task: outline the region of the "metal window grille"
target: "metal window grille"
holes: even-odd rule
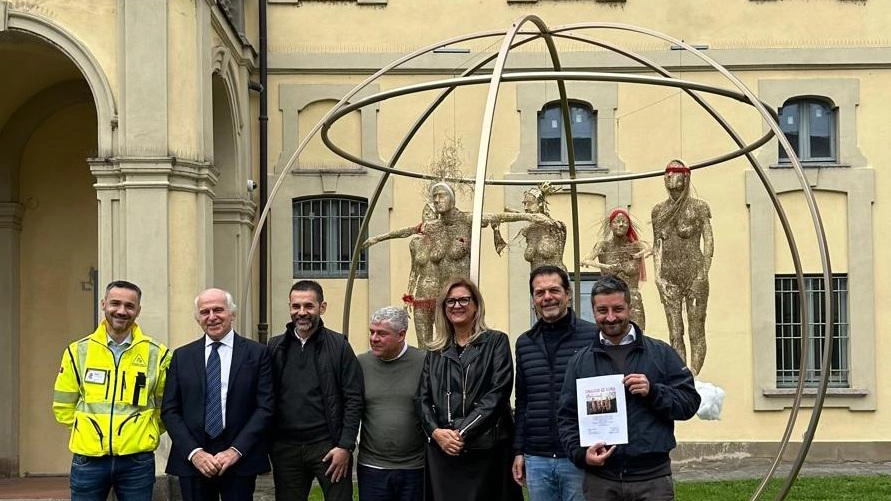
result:
[[[539,162],[539,168],[559,169],[568,167],[568,152],[564,136],[564,130],[562,122],[562,113],[559,103],[553,103],[545,106],[539,114],[538,126]],[[572,145],[577,166],[589,168],[596,167],[596,160],[597,114],[588,105],[572,102],[570,106],[570,114],[572,137]]]
[[[776,362],[777,388],[796,387],[799,376],[804,378],[807,387],[817,387],[821,376],[823,351],[826,341],[823,330],[828,318],[823,302],[826,292],[822,276],[806,275],[804,279],[806,291],[803,295],[799,292],[795,276],[777,275],[775,280]],[[848,294],[847,276],[843,274],[832,275],[832,301],[835,317],[833,332],[833,351],[830,366],[829,387],[849,387],[850,368],[849,363]],[[800,307],[804,299],[808,314],[808,351],[805,367],[801,367],[801,352],[800,348],[802,327]]]
[[[294,278],[348,278],[353,247],[360,238],[364,240],[367,236],[359,234],[361,223],[367,209],[367,202],[363,199],[328,197],[317,197],[293,200],[293,242],[294,248],[293,271]],[[367,264],[366,251],[362,249],[357,269],[357,278],[367,278]]]

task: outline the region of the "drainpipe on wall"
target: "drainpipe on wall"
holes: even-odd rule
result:
[[[267,0],[259,0],[258,20],[259,24],[259,60],[260,82],[259,137],[259,193],[260,199],[259,210],[263,210],[267,204],[268,194],[267,168],[268,160],[268,74],[267,51]],[[269,330],[268,319],[268,244],[267,226],[265,222],[260,229],[258,282],[259,292],[258,304],[259,310],[259,316],[257,325],[259,342],[266,344]]]

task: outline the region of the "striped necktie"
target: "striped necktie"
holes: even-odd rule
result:
[[[223,432],[223,422],[221,398],[221,362],[218,350],[222,343],[220,342],[214,342],[206,364],[206,385],[205,408],[205,431],[210,438],[216,438]]]

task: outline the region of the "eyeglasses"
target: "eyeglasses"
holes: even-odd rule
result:
[[[456,306],[465,307],[469,305],[474,300],[469,295],[464,297],[454,298],[449,298],[445,300],[445,304],[447,308],[455,308]]]

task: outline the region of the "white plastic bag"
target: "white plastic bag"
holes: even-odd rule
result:
[[[719,420],[722,410],[725,393],[722,388],[711,383],[695,380],[695,386],[697,391],[701,397],[701,403],[697,412],[697,416],[703,420]]]

